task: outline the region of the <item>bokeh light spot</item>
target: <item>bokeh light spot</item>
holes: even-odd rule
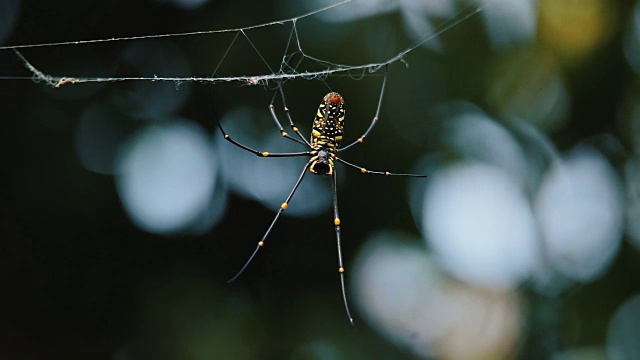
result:
[[[488,77],[487,99],[502,116],[513,118],[523,119],[546,131],[552,131],[562,128],[568,118],[570,107],[570,94],[564,80],[562,70],[555,56],[549,51],[541,47],[534,47],[530,49],[516,51],[499,58],[492,64]]]
[[[462,110],[467,104],[448,104],[452,108],[458,108],[459,113],[446,119],[446,131],[444,138],[447,147],[453,149],[465,158],[479,160],[503,169],[519,183],[525,183],[527,174],[527,161],[522,148],[513,136],[501,125],[479,110],[473,107]]]
[[[609,0],[540,0],[539,7],[540,39],[570,64],[581,60],[599,47],[614,34],[618,2]]]
[[[433,357],[455,359],[499,359],[512,352],[519,337],[519,329],[523,320],[521,306],[518,296],[510,291],[480,289],[452,279],[444,275],[438,266],[437,260],[411,239],[394,233],[380,232],[368,240],[354,264],[354,288],[358,307],[367,321],[381,334],[395,344],[422,358]]]
[[[467,282],[490,287],[513,287],[529,276],[538,260],[535,223],[527,200],[523,191],[513,178],[497,167],[477,162],[463,162],[439,170],[432,175],[424,199],[422,229],[429,244],[440,262],[457,277]]]
[[[622,188],[619,178],[609,163],[600,153],[589,147],[584,146],[576,149],[567,155],[566,159],[555,162],[543,181],[535,200],[534,209],[545,251],[546,260],[550,262],[554,268],[575,281],[586,282],[599,277],[608,266],[617,252],[621,241],[623,227]]]
[[[116,181],[118,191],[125,209],[136,225],[145,230],[156,233],[169,233],[184,230],[199,219],[207,211],[216,186],[217,162],[204,129],[192,122],[184,120],[147,127],[134,136],[122,150],[117,161],[118,171]]]
[[[537,16],[537,1],[533,0],[475,0],[483,9],[481,15],[488,33],[488,37],[494,49],[501,50],[532,42],[536,34]]]

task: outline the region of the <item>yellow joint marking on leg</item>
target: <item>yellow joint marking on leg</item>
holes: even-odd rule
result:
[[[339,218],[335,218],[334,220],[334,224],[337,226],[338,226],[342,223],[341,222]]]
[[[262,247],[264,246],[264,242],[263,241],[259,241],[258,244],[261,248]]]
[[[224,137],[225,139],[229,139],[231,137],[227,134],[225,134]]]
[[[339,273],[344,273],[344,271],[345,271],[343,267],[341,267],[338,269]]]
[[[376,117],[373,118],[373,121],[377,121],[378,119],[377,115]]]
[[[275,105],[271,104],[270,103],[269,108],[274,108],[274,106]]]
[[[294,126],[293,129],[294,132],[297,132],[299,129],[298,128]]]
[[[281,207],[282,210],[286,210],[288,208],[288,204],[287,202],[283,202],[280,207]]]
[[[367,170],[365,168],[361,168],[360,171],[363,173],[367,173]]]
[[[390,176],[391,174],[391,173],[387,171],[386,173],[385,171],[385,175]]]
[[[269,152],[263,152],[261,153],[263,157],[265,157],[269,156]]]
[[[358,139],[358,142],[363,143],[364,139],[364,137],[362,137]]]
[[[284,109],[284,111],[287,111],[288,113],[289,109],[289,108],[285,106]]]
[[[286,137],[288,135],[287,132],[283,131],[281,132],[283,133],[281,133],[283,137]]]

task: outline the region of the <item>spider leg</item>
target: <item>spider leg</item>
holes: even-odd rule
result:
[[[341,222],[339,217],[337,195],[336,174],[335,169],[332,175],[331,174],[332,180],[333,208],[334,210],[334,221],[336,237],[339,269],[338,269],[340,278],[341,288],[343,300],[346,312],[351,325],[355,327],[355,324],[352,316],[351,315],[347,299],[346,291],[345,287],[344,272],[345,272],[343,264],[341,242],[341,230],[340,226]]]
[[[241,268],[228,282],[232,282],[238,278],[246,269],[258,252],[260,248],[264,246],[266,239],[270,233],[275,224],[279,218],[283,211],[287,209],[289,202],[299,186],[304,176],[311,165],[311,162],[308,162],[305,166],[297,181],[284,202],[282,203],[275,216],[268,228],[257,245],[255,249],[251,255],[245,263]]]
[[[254,154],[260,157],[283,157],[306,156],[312,156],[311,151],[298,152],[282,153],[277,153],[263,152],[256,150],[238,142],[230,137],[225,131],[219,121],[217,121],[218,126],[220,130],[223,135],[224,139],[236,146]]]
[[[400,176],[417,177],[426,178],[426,175],[415,174],[397,173],[393,173],[386,171],[376,171],[368,170],[365,168],[351,163],[337,157],[335,157],[335,160],[348,166],[356,169],[360,171],[361,173],[366,174],[382,175],[389,176]]]
[[[269,106],[269,110],[273,119],[278,127],[282,136],[286,138],[302,144],[304,144],[310,147],[310,144],[303,135],[300,131],[298,127],[294,124],[288,107],[287,108],[284,92],[281,85],[277,87],[281,96],[284,111],[291,127],[293,131],[297,134],[300,139],[293,138],[285,131],[275,112],[274,103],[277,93],[275,93]]]
[[[376,112],[369,126],[362,136],[361,136],[355,141],[346,146],[343,147],[337,150],[339,151],[343,151],[357,144],[363,143],[365,139],[375,126],[377,124],[384,95],[386,86],[388,70],[388,63],[384,69],[384,76],[379,99]]]

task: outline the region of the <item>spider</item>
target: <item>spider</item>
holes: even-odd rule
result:
[[[290,201],[307,172],[319,175],[330,176],[332,183],[333,209],[334,216],[333,223],[335,228],[340,281],[343,302],[350,324],[355,326],[349,307],[346,294],[344,277],[345,269],[343,264],[341,244],[341,221],[339,215],[338,208],[335,164],[339,162],[349,167],[354,168],[365,174],[393,176],[426,177],[425,175],[392,173],[387,171],[372,171],[349,162],[338,157],[338,153],[362,143],[375,126],[378,120],[387,80],[387,66],[385,72],[381,88],[376,112],[369,126],[362,136],[346,146],[340,147],[343,136],[343,128],[345,116],[344,98],[336,92],[330,92],[325,95],[317,110],[309,142],[294,123],[286,103],[283,89],[281,84],[278,88],[283,104],[284,112],[291,128],[298,138],[290,136],[284,129],[275,111],[273,103],[276,93],[269,106],[270,113],[283,137],[306,146],[311,150],[305,151],[281,153],[272,153],[265,151],[259,151],[238,142],[226,133],[219,121],[218,126],[225,140],[242,149],[261,157],[292,157],[305,156],[310,158],[289,194],[281,205],[272,221],[251,255],[241,268],[228,282],[234,281],[241,275],[264,245],[267,238],[281,214],[288,208]]]

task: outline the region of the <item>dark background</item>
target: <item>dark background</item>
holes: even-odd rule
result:
[[[412,356],[382,339],[362,321],[354,332],[344,316],[335,269],[335,245],[329,210],[317,217],[283,217],[272,233],[269,244],[237,282],[226,283],[244,261],[271,220],[274,210],[230,192],[224,215],[212,230],[201,234],[155,235],[136,228],[122,208],[113,177],[88,171],[78,162],[75,148],[77,119],[87,105],[107,99],[128,84],[72,85],[58,89],[14,77],[31,77],[10,49],[0,51],[0,88],[2,172],[0,187],[0,231],[3,247],[0,265],[4,287],[0,327],[1,359],[91,359],[308,358],[303,346],[311,337],[324,339],[346,358],[396,358]],[[492,112],[497,110],[486,100],[484,84],[489,65],[504,54],[491,51],[478,15],[438,36],[444,50],[438,53],[421,47],[407,56],[408,68],[397,62],[390,70],[388,91],[382,117],[399,119],[400,126],[381,121],[366,148],[351,151],[347,160],[382,170],[411,171],[418,156],[436,150],[416,120],[426,115],[430,106],[448,98],[465,99]],[[192,11],[149,1],[32,1],[22,0],[14,28],[3,44],[8,46],[240,27],[299,15],[306,12],[290,1],[232,2],[212,1]],[[566,60],[563,64],[572,110],[565,121],[547,134],[561,150],[591,136],[607,132],[619,137],[624,148],[630,147],[630,137],[615,119],[636,77],[622,55],[622,41],[633,1],[618,1],[614,7],[616,16],[610,35],[579,61]],[[536,345],[543,343],[553,349],[602,345],[606,340],[606,325],[617,307],[640,288],[637,281],[640,270],[637,251],[626,241],[607,275],[593,283],[578,286],[550,301],[522,291],[526,303],[553,307],[558,315],[553,324],[554,334],[542,334],[533,319],[520,344],[516,358],[544,358],[547,354]],[[392,229],[419,236],[407,203],[407,182],[403,179],[368,178],[344,171],[340,192],[345,260],[348,264],[368,236],[379,229]],[[401,31],[385,37],[380,34],[366,35],[384,21],[401,28],[401,17],[393,13],[349,24],[327,24],[313,19],[300,25],[305,47],[325,59],[354,64],[390,57],[412,43]],[[137,71],[128,68],[119,57],[129,41],[79,46],[59,46],[22,49],[21,53],[41,71],[82,76],[124,75]],[[177,113],[203,125],[218,142],[214,116],[245,104],[265,113],[273,92],[261,88],[222,83],[213,85],[189,84],[190,97]],[[329,86],[353,97],[348,114],[353,114],[351,137],[365,129],[378,101],[380,77],[356,81],[348,77],[330,77]],[[194,76],[208,76],[214,71],[232,36],[202,36],[168,39],[187,55]],[[286,100],[297,114],[304,129],[326,88],[321,81],[298,81],[289,87]],[[289,32],[266,27],[249,33],[267,59],[277,66]],[[223,63],[223,74],[269,73],[245,43]],[[189,341],[207,344],[205,353],[189,353]],[[131,121],[130,133],[144,126],[144,121]],[[254,125],[261,131],[277,131],[269,125]],[[208,340],[196,339],[203,333],[217,333]],[[612,159],[618,170],[625,156]],[[380,54],[371,56],[371,41]]]

